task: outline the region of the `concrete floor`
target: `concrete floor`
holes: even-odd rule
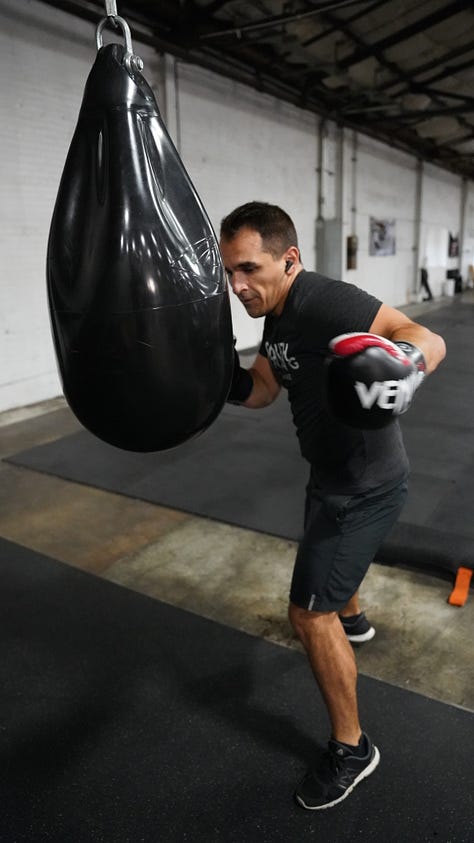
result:
[[[287,593],[295,552],[295,543],[190,515],[41,474],[0,461],[0,536],[127,587],[286,646],[298,647],[286,618]],[[356,649],[357,660],[362,673],[474,711],[474,640],[474,594],[462,609],[451,607],[447,602],[452,580],[418,571],[372,564],[362,588],[363,605],[378,633],[372,641]],[[53,440],[80,429],[62,397],[52,401],[0,415],[0,459],[30,447]],[[415,318],[428,307],[424,305],[414,305],[405,310]],[[446,299],[429,305],[429,309],[446,305]]]

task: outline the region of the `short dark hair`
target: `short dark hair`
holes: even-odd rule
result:
[[[252,201],[238,207],[222,220],[221,224],[220,233],[223,239],[231,240],[241,228],[248,228],[258,232],[261,236],[264,249],[270,253],[274,258],[278,258],[291,246],[298,246],[298,239],[294,224],[288,214],[277,206],[266,202]]]

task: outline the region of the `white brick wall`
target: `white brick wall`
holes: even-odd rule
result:
[[[447,269],[455,269],[458,265],[458,259],[449,259],[448,254],[449,234],[460,237],[462,193],[462,183],[459,177],[426,164],[423,182],[423,193],[420,260],[427,256],[427,265],[430,286],[434,295],[439,295],[443,292]]]
[[[352,232],[352,192],[350,188],[346,191],[345,218],[346,225],[345,236],[354,233],[358,236],[359,244],[356,270],[345,271],[345,279],[367,290],[390,305],[397,306],[406,303],[413,276],[413,257],[416,178],[415,173],[416,162],[412,157],[396,150],[390,149],[378,142],[367,137],[359,136],[358,143],[356,169],[357,178],[355,226],[356,230]],[[392,256],[370,256],[369,251],[369,237],[370,217],[382,219],[396,219],[396,254]],[[352,154],[352,134],[348,133],[346,141],[347,178],[350,183],[350,161]]]
[[[53,397],[60,392],[46,303],[45,262],[48,231],[61,172],[77,118],[86,79],[95,56],[95,27],[35,0],[0,0],[0,185],[0,411]],[[176,88],[173,59],[166,60],[167,78],[161,78],[161,60],[142,44],[133,45],[145,61],[145,77],[154,88],[164,117],[168,107],[170,132],[175,140],[179,123],[182,158],[217,230],[223,215],[242,202],[257,198],[281,204],[294,218],[306,267],[316,266],[315,243],[318,184],[318,117],[201,69],[178,63]],[[344,134],[343,220],[340,265],[345,266],[345,236],[351,232],[359,235],[358,269],[341,274],[395,306],[405,303],[412,285],[416,167],[414,159],[367,138],[358,137],[356,233],[352,231],[351,192],[351,133]],[[429,166],[424,175],[421,238],[435,292],[439,294],[448,264],[446,240],[447,232],[460,233],[461,179]],[[338,133],[331,123],[326,127],[323,163],[324,218],[335,219],[340,187],[338,176]],[[368,228],[370,215],[397,218],[397,255],[387,258],[368,257]],[[233,301],[233,319],[239,349],[256,345],[261,335],[261,320],[251,321],[237,301]],[[469,185],[466,207],[463,267],[474,262],[474,187]]]
[[[260,200],[282,205],[293,218],[299,234],[301,251],[308,268],[314,266],[314,235],[316,180],[316,120],[314,116],[198,68],[180,64],[178,72],[179,99],[181,122],[181,156],[218,233],[222,218],[238,205],[251,200]],[[230,294],[238,349],[256,346],[261,336],[262,320],[250,320],[239,301]]]
[[[0,317],[1,321],[0,350],[1,368],[0,409],[32,402],[58,394],[59,386],[50,336],[45,287],[45,258],[48,229],[58,181],[81,94],[76,77],[85,70],[73,48],[69,63],[64,62],[64,56],[55,54],[55,37],[60,37],[60,17],[47,8],[45,18],[51,22],[44,24],[40,12],[45,6],[21,3],[1,3],[0,71],[3,82],[0,88],[1,137],[0,178],[2,189],[0,208]],[[69,98],[71,103],[67,111],[63,105]]]
[[[34,0],[0,0],[0,173],[0,411],[54,397],[61,392],[51,337],[46,293],[45,266],[48,232],[61,173],[77,118],[86,79],[95,57],[95,27]],[[139,52],[145,60],[149,79],[155,77],[157,60],[150,50],[140,45]]]

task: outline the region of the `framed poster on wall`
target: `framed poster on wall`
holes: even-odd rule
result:
[[[387,256],[396,254],[396,241],[395,234],[396,224],[395,219],[381,219],[370,217],[369,236],[369,255],[374,256]]]
[[[448,258],[459,257],[459,237],[452,235],[450,232],[449,235]]]

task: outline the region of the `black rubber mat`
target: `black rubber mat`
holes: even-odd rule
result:
[[[282,395],[273,406],[259,411],[250,411],[240,407],[226,406],[214,425],[200,437],[172,451],[155,454],[140,454],[120,451],[103,443],[84,431],[10,457],[9,462],[78,482],[255,530],[295,540],[301,536],[303,501],[308,469],[300,456],[286,397]],[[453,303],[423,319],[422,323],[445,336],[449,355],[436,374],[423,385],[412,408],[403,418],[402,425],[412,468],[411,488],[407,505],[377,557],[382,562],[428,567],[452,574],[461,565],[471,568],[473,564],[474,520],[472,516],[474,489],[474,305]]]
[[[382,759],[377,771],[336,808],[315,814],[303,811],[292,802],[293,786],[327,737],[327,718],[303,655],[145,597],[0,539],[1,607],[2,624],[0,838],[3,843],[47,841],[82,843],[173,843],[177,841],[237,843],[260,841],[267,843],[314,840],[330,843],[398,843],[403,842],[472,843],[474,804],[471,761],[474,753],[474,714],[366,677],[360,677],[360,703],[362,722],[379,746]]]

